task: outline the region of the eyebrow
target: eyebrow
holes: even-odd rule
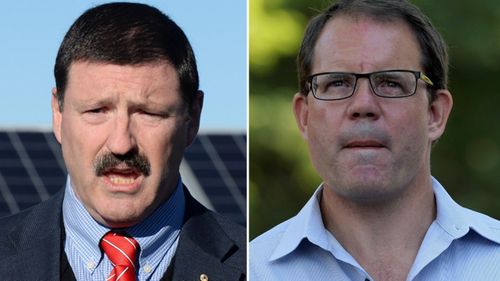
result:
[[[182,103],[179,107],[174,104],[162,104],[157,102],[150,99],[145,100],[137,101],[127,101],[127,107],[134,109],[140,108],[144,108],[152,110],[156,110],[168,113],[171,112],[182,109]],[[104,98],[94,98],[73,100],[72,105],[78,111],[88,110],[89,109],[99,107],[112,105],[115,101],[115,98],[111,97]]]
[[[71,103],[72,106],[78,110],[87,109],[87,108],[96,107],[112,104],[114,99],[112,97],[109,97],[105,98],[89,98],[73,99]]]

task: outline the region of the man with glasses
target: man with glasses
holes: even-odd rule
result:
[[[300,92],[293,97],[293,109],[299,129],[309,148],[312,163],[323,181],[312,197],[296,216],[284,222],[252,241],[250,249],[250,279],[255,280],[500,280],[500,222],[460,206],[452,200],[441,185],[430,173],[430,158],[432,146],[443,133],[452,107],[452,97],[447,88],[447,56],[445,43],[428,19],[418,8],[403,0],[346,0],[338,2],[309,22],[298,57]]]

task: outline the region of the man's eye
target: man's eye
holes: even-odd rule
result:
[[[105,113],[106,109],[101,107],[102,108],[96,108],[88,110],[85,113],[97,114],[100,113]]]
[[[401,87],[401,84],[399,82],[388,80],[387,80],[382,84],[386,87],[394,88],[399,87]]]
[[[164,113],[151,111],[147,111],[143,110],[139,112],[142,114],[143,114],[147,116],[161,118],[165,117],[167,115]]]
[[[349,87],[350,87],[350,84],[344,79],[335,79],[327,82],[324,88],[326,89],[331,88]]]
[[[146,111],[142,110],[144,111],[140,111],[140,113],[146,115],[153,116],[157,115],[157,114],[150,111]]]
[[[399,88],[399,89],[403,88],[403,80],[396,77],[379,77],[375,84],[379,86],[377,87],[390,88]]]
[[[335,81],[331,81],[328,86],[337,87],[341,87],[346,85],[346,84],[344,80],[333,80]]]

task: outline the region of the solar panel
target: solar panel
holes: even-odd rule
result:
[[[0,216],[16,213],[49,198],[53,194],[63,188],[66,180],[66,171],[61,152],[60,146],[54,137],[51,131],[34,131],[8,130],[0,132]],[[221,134],[213,133],[200,133],[193,143],[187,150],[181,166],[181,176],[193,195],[208,207],[231,218],[242,225],[246,225],[246,137],[244,133]]]
[[[210,200],[215,210],[225,214],[234,220],[243,224],[245,223],[246,201],[246,155],[246,142],[243,135],[199,135],[193,144],[185,154],[185,158],[207,194],[211,194]]]

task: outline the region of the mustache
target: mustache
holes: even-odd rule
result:
[[[374,127],[373,125],[361,123],[340,134],[339,137],[339,142],[342,147],[348,145],[350,141],[357,140],[367,140],[365,139],[373,140],[378,142],[386,147],[390,145],[391,138],[387,131]]]
[[[94,162],[94,171],[97,176],[102,176],[108,169],[116,167],[120,165],[125,165],[130,168],[134,169],[138,171],[146,176],[149,176],[151,171],[151,165],[146,155],[136,152],[132,152],[122,155],[117,155],[109,152],[104,154],[97,157]]]

